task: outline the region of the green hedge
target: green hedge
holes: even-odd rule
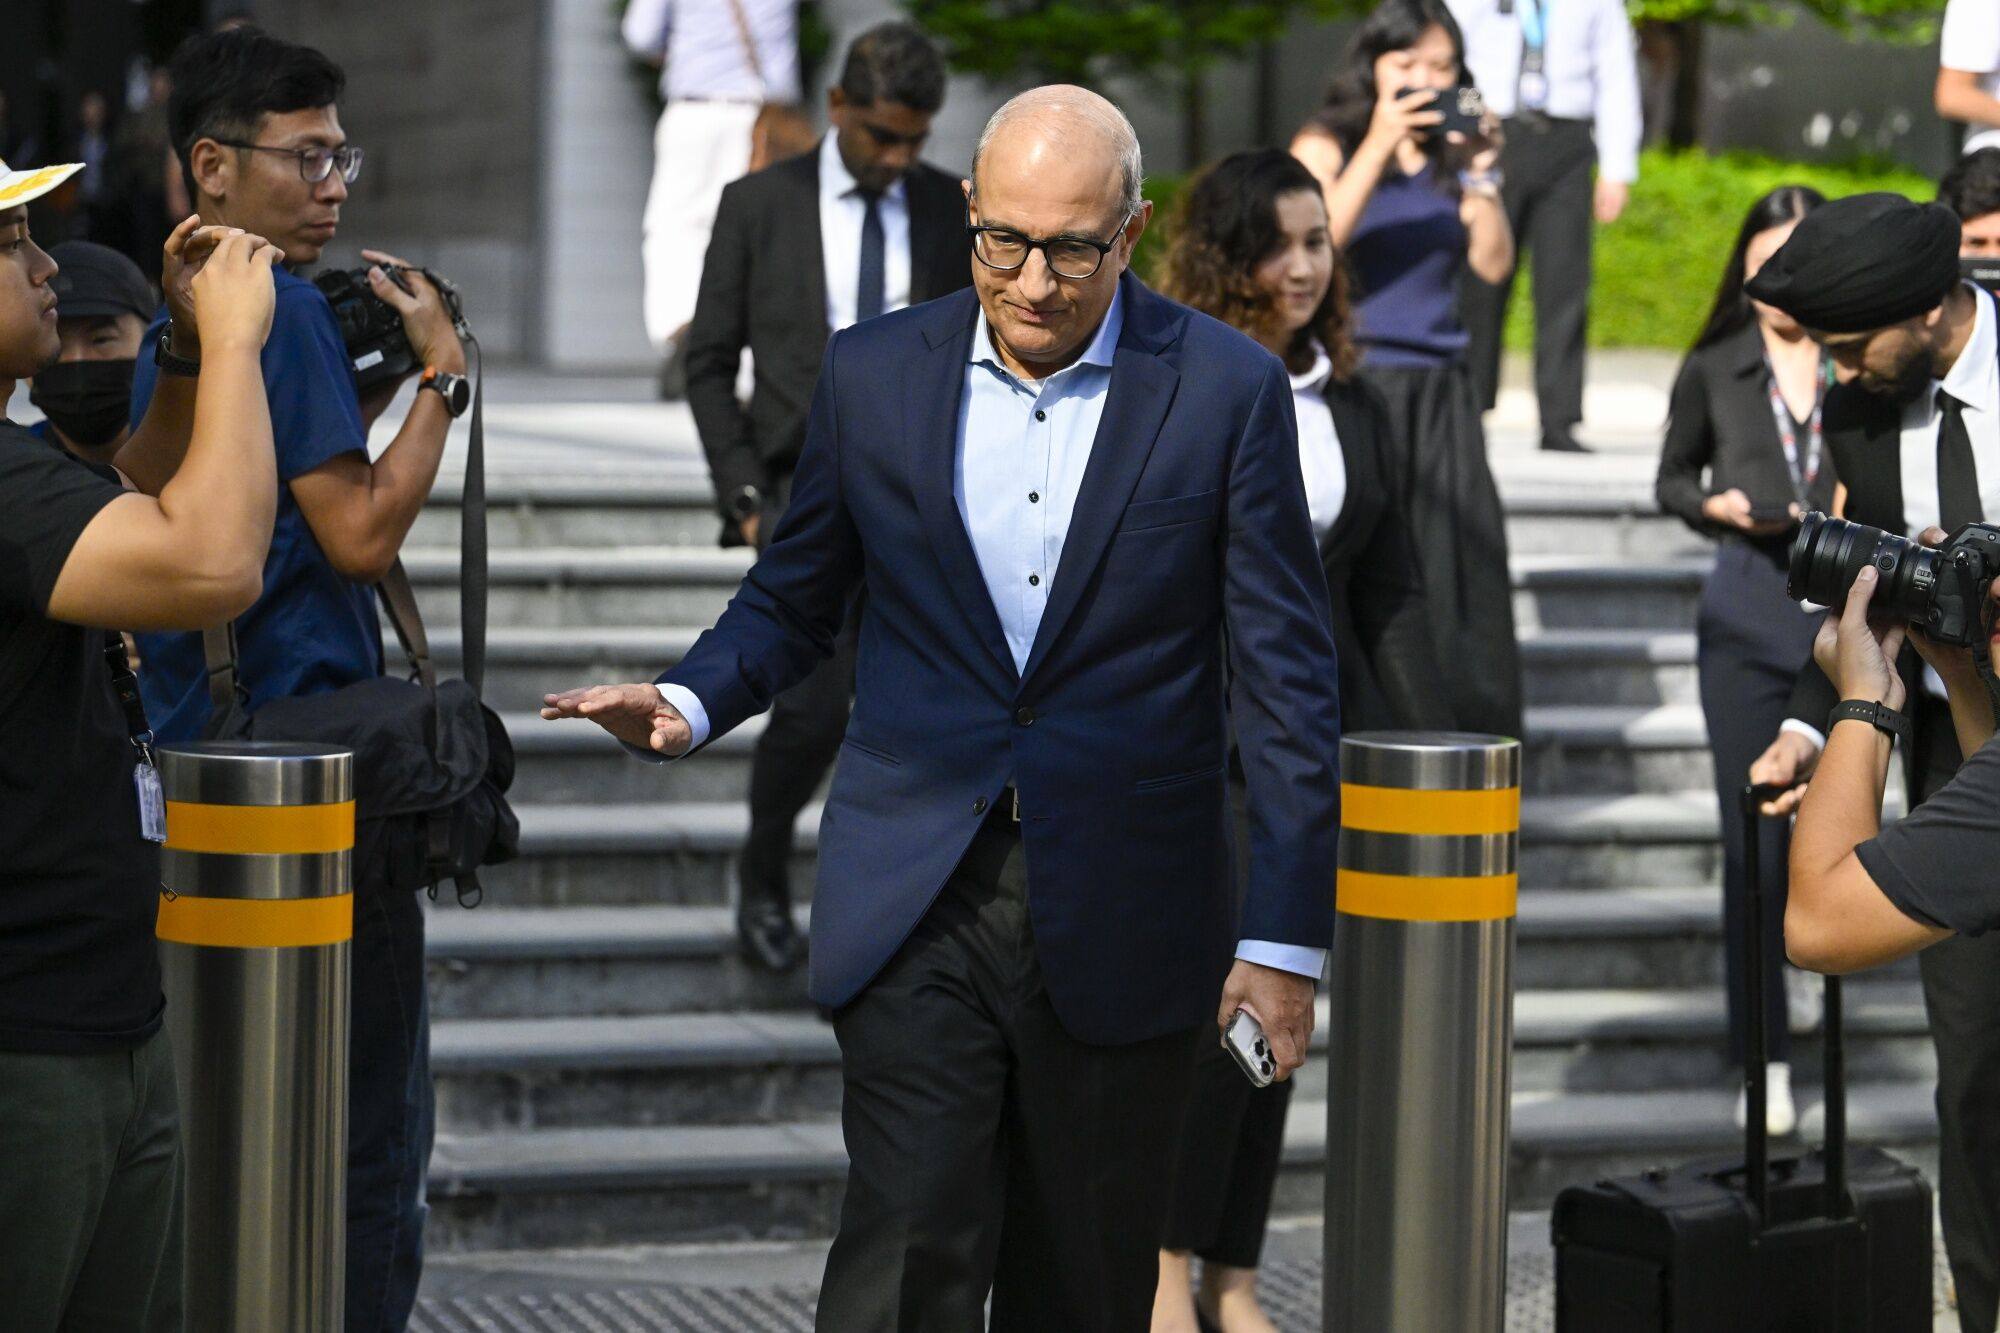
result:
[[[1642,156],[1641,173],[1621,221],[1596,230],[1590,333],[1592,346],[1681,348],[1691,341],[1705,315],[1729,248],[1748,206],[1763,193],[1782,184],[1809,184],[1831,197],[1872,190],[1895,190],[1923,200],[1935,195],[1933,181],[1891,164],[1865,162],[1834,166],[1791,162],[1745,153],[1721,154],[1650,150]],[[1532,321],[1525,289],[1510,310],[1508,345],[1524,349],[1530,345]],[[1178,176],[1149,180],[1147,194],[1161,204],[1162,220],[1183,181]],[[1157,221],[1140,246],[1143,273],[1165,238],[1164,224]]]

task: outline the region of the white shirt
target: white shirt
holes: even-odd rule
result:
[[[668,101],[691,98],[753,102],[796,102],[801,98],[795,0],[631,0],[620,29],[627,47],[645,60],[665,60],[658,88]],[[757,51],[753,64],[734,7],[739,7]]]
[[[1323,392],[1332,375],[1332,361],[1322,346],[1314,343],[1315,363],[1306,373],[1291,375],[1301,467],[1314,535],[1323,541],[1338,519],[1346,499],[1348,483],[1344,452]]]
[[[1944,391],[1965,404],[1962,415],[1973,450],[1982,513],[1990,520],[2000,513],[2000,329],[1993,296],[1969,283],[1975,294],[1975,321],[1969,341],[1942,381],[1931,381],[1926,390],[1904,406],[1899,437],[1899,457],[1906,535],[1914,540],[1927,528],[1941,524],[1937,472],[1937,448],[1941,417],[1937,393]],[[1800,734],[1824,748],[1825,733],[1805,722],[1788,718],[1780,729]],[[1926,665],[1925,680],[1930,694],[1945,698],[1944,683]]]
[[[856,322],[860,250],[867,209],[856,182],[843,162],[834,133],[827,133],[819,148],[819,207],[829,332],[838,332]],[[884,237],[884,313],[902,309],[910,303],[911,264],[910,241],[911,228],[905,181],[900,178],[885,191],[876,206]]]
[[[2000,0],[1948,0],[1942,24],[1939,62],[1941,69],[1979,74],[1978,86],[1989,95],[2000,96]],[[1962,149],[1968,153],[1987,147],[2000,146],[2000,127],[1974,126]]]
[[[1467,64],[1488,107],[1503,118],[1515,115],[1524,42],[1521,25],[1523,6],[1539,3],[1543,19],[1547,100],[1543,109],[1550,117],[1592,121],[1601,177],[1624,184],[1636,180],[1643,124],[1636,58],[1636,40],[1622,0],[1512,0],[1511,12],[1501,12],[1501,0],[1446,0],[1464,34]]]

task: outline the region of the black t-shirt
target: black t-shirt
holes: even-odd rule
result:
[[[77,538],[93,518],[122,492],[114,473],[79,461],[11,423],[0,420],[0,1051],[78,1053],[133,1046],[158,1030],[163,1002],[154,932],[160,887],[159,852],[141,836],[133,749],[104,655],[106,632],[47,620],[47,601]]]
[[[1996,735],[1965,761],[1948,783],[1899,821],[1855,849],[1859,861],[1888,898],[1907,915],[1924,924],[1976,937],[2000,924],[2000,735]]]

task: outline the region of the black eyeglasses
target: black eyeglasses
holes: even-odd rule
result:
[[[288,155],[296,158],[302,179],[315,184],[325,181],[337,167],[344,183],[352,184],[358,177],[364,158],[364,150],[348,145],[334,150],[321,147],[297,148],[274,147],[239,141],[215,140],[219,144],[240,149]]]
[[[1136,212],[1132,210],[1121,219],[1109,240],[1099,241],[1080,237],[1030,238],[1010,229],[973,225],[968,227],[976,257],[989,268],[1004,272],[1015,271],[1023,267],[1032,251],[1041,250],[1050,269],[1059,277],[1071,280],[1083,280],[1094,276]]]

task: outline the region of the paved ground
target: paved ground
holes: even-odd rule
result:
[[[683,1333],[809,1333],[825,1244],[646,1247],[584,1253],[504,1254],[433,1259],[428,1267],[414,1333],[636,1333],[640,1330],[674,1330]],[[1261,1286],[1266,1305],[1285,1333],[1317,1333],[1321,1326],[1320,1227],[1314,1218],[1275,1221],[1267,1246]],[[1553,1268],[1546,1213],[1521,1213],[1511,1219],[1506,1333],[1543,1333],[1553,1327]],[[1946,1280],[1939,1261],[1935,1333],[1957,1333],[1957,1321],[1946,1307]]]

